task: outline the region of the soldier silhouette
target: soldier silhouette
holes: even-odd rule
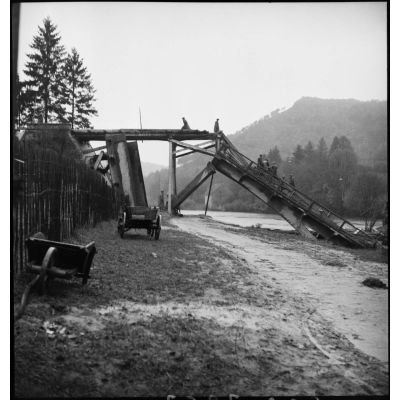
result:
[[[219,123],[219,118],[217,118],[214,125],[214,133],[216,133],[220,132]]]
[[[183,122],[183,125],[181,129],[184,130],[189,130],[191,129],[188,123],[184,117],[182,118]]]

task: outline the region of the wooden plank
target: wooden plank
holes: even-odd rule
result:
[[[200,143],[196,146],[198,146],[204,149],[210,148],[215,146],[215,141],[213,140],[209,140],[211,141],[202,142],[204,143]],[[176,156],[177,155],[187,150],[185,149],[180,149],[175,152]]]
[[[200,147],[195,145],[191,145],[187,143],[180,141],[172,139],[169,140],[169,141],[175,144],[185,148],[190,149],[194,151],[200,152],[200,153],[208,155],[214,157],[214,153],[211,152],[203,149],[203,148]]]
[[[94,164],[93,170],[97,170],[103,158],[104,152],[105,151],[101,151],[98,156]]]
[[[200,187],[205,180],[211,175],[215,173],[215,169],[213,165],[209,162],[205,168],[198,174],[195,177],[192,181],[188,183],[184,189],[180,191],[180,192],[173,200],[172,209],[178,208],[182,202],[188,198],[196,189]]]
[[[166,141],[170,139],[185,140],[208,140],[217,138],[218,134],[202,130],[191,130],[169,129],[116,129],[112,130],[98,129],[82,129],[78,130],[72,130],[71,133],[78,141],[104,141],[107,134],[108,135],[114,135],[125,134],[127,140],[164,140]]]
[[[175,159],[176,158],[178,158],[195,153],[198,150],[194,151],[196,150],[181,149],[183,150],[176,151]],[[215,147],[215,142],[214,144],[206,146],[202,146],[203,149],[207,149],[210,148]]]
[[[94,152],[99,150],[106,149],[107,147],[107,145],[103,145],[98,147],[85,150],[82,151],[83,155],[88,154],[94,153]]]

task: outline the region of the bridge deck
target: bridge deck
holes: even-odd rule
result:
[[[72,135],[77,139],[81,141],[104,141],[107,134],[110,135],[125,134],[127,140],[162,140],[167,141],[170,139],[181,140],[208,140],[217,138],[219,134],[206,131],[194,130],[168,129],[118,129],[114,130],[98,129],[75,129],[71,131]]]

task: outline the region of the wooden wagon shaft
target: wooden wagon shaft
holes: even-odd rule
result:
[[[52,277],[56,277],[64,279],[68,279],[72,278],[75,273],[77,272],[77,268],[73,269],[67,269],[69,270],[62,269],[54,266],[48,269],[47,268],[46,274]],[[36,273],[40,273],[41,269],[42,271],[42,266],[36,265],[31,264],[28,268],[33,272]]]

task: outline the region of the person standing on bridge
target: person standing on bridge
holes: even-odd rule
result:
[[[271,167],[271,171],[273,175],[277,177],[277,167],[276,163],[273,163]]]
[[[220,132],[219,123],[219,118],[217,118],[214,125],[214,133],[216,133]]]
[[[182,130],[189,130],[191,129],[188,123],[184,117],[182,118],[183,122],[183,125],[181,129]]]
[[[258,158],[257,163],[258,167],[263,168],[263,156],[261,153]]]
[[[294,188],[295,186],[295,182],[292,174],[290,174],[289,177],[289,184],[293,186]]]

